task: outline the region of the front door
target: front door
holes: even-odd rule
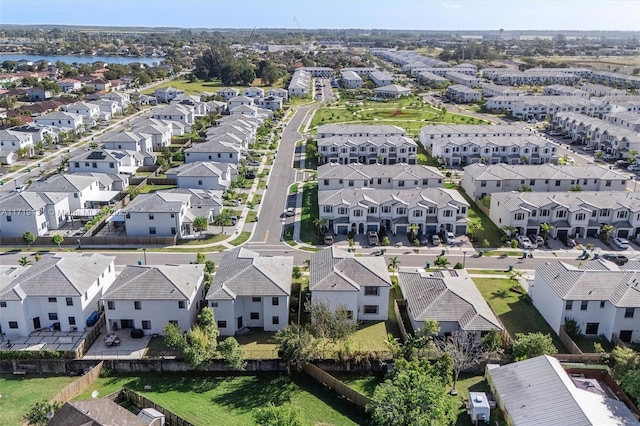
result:
[[[243,326],[243,320],[242,316],[241,316],[237,318],[237,328],[238,330],[242,328]]]
[[[41,323],[39,317],[35,317],[34,319],[33,317],[33,325],[35,330],[37,330],[41,328]]]
[[[626,343],[630,343],[631,341],[633,330],[621,330],[619,336],[619,337],[621,341]]]

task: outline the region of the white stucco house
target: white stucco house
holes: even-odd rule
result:
[[[242,95],[246,97],[257,99],[261,98],[265,96],[264,91],[262,88],[256,87],[247,87],[249,88],[245,88],[242,92]]]
[[[46,254],[37,262],[26,268],[13,268],[3,271],[0,287],[0,327],[7,337],[16,336],[27,336],[32,332],[43,328],[64,331],[83,331],[86,327],[86,321],[92,312],[100,310],[99,300],[115,279],[115,256],[106,256],[96,253],[59,253],[54,255]]]
[[[205,162],[197,162],[184,164],[174,168],[167,170],[166,175],[168,179],[176,179],[178,188],[188,188],[226,191],[229,187],[236,174],[236,167],[227,162],[221,163],[207,161]]]
[[[57,229],[66,223],[70,211],[68,194],[23,192],[21,193],[10,193],[0,199],[0,236],[18,237],[29,231],[37,237],[46,235],[52,229]]]
[[[204,304],[204,264],[184,264],[182,265],[142,265],[126,266],[101,298],[106,318],[107,333],[117,332],[119,330],[136,328],[143,330],[144,334],[163,334],[164,327],[169,323],[175,323],[182,331],[188,331],[194,324],[197,316]]]
[[[603,335],[611,341],[613,333],[624,342],[640,343],[640,271],[627,269],[621,270],[611,263],[600,259],[599,264],[603,269],[593,270],[578,268],[561,261],[547,262],[536,267],[535,279],[529,293],[535,306],[554,331],[558,332],[568,318],[575,320],[586,337],[594,337]]]
[[[158,89],[154,90],[154,95],[157,100],[157,102],[162,103],[168,103],[172,100],[178,96],[182,95],[185,93],[183,90],[171,87],[166,87]]]
[[[176,235],[180,237],[193,234],[192,222],[196,215],[191,212],[191,194],[172,193],[164,191],[159,191],[154,193],[139,195],[126,206],[125,216],[126,236],[143,236],[147,237],[160,236],[166,236],[170,237]]]
[[[239,95],[240,91],[239,90],[235,88],[226,87],[221,89],[220,89],[215,93],[219,96],[226,101],[228,101],[233,98]]]
[[[171,105],[154,110],[151,117],[155,119],[173,121],[186,125],[185,130],[190,132],[190,126],[194,123],[195,117],[194,112],[194,108],[190,106],[181,104],[174,105]]]
[[[66,131],[70,130],[76,133],[81,132],[84,128],[85,123],[81,115],[65,112],[53,112],[48,114],[37,117],[33,120],[36,124],[44,126],[51,126],[58,127]]]
[[[105,149],[126,150],[153,153],[153,136],[149,134],[136,132],[107,132],[101,139]]]
[[[355,163],[343,164],[329,163],[318,166],[318,190],[321,191],[348,188],[404,189],[417,188],[442,187],[445,177],[436,167],[422,165],[392,164],[387,165],[377,164],[365,164]]]
[[[185,163],[188,164],[197,162],[212,161],[221,163],[223,162],[237,165],[244,151],[237,144],[213,140],[201,143],[196,143],[185,150]]]
[[[383,257],[358,257],[335,246],[332,246],[311,255],[309,288],[311,292],[312,302],[321,302],[327,304],[330,309],[334,310],[339,307],[343,307],[354,321],[383,321],[388,319],[388,308],[389,290],[391,283],[386,263]]]
[[[428,320],[436,320],[440,325],[439,336],[446,336],[456,332],[461,332],[472,334],[478,339],[491,330],[502,330],[501,324],[465,270],[446,270],[426,271],[421,268],[409,271],[403,270],[398,273],[398,282],[403,296],[407,303],[407,308],[411,323],[414,330],[424,328],[424,322]]]
[[[171,139],[173,135],[172,127],[160,122],[161,121],[151,119],[140,122],[133,125],[132,130],[134,132],[140,134],[150,135],[152,139],[153,151],[161,151],[163,147],[168,147],[171,143]]]
[[[271,257],[261,256],[257,253],[243,248],[238,248],[226,253],[222,260],[206,297],[207,306],[213,308],[215,318],[221,335],[230,336],[247,327],[257,327],[262,328],[266,331],[277,331],[287,326],[289,319],[289,299],[291,292],[291,278],[293,267],[293,258],[288,256],[277,256]]]

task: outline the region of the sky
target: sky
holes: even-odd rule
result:
[[[273,0],[17,0],[0,0],[0,24],[40,24],[110,26],[131,26],[199,28],[284,28],[301,29],[332,28],[447,30],[592,30],[615,30],[640,31],[640,0],[607,1],[591,0],[574,1],[560,0],[501,0],[495,1],[473,0]]]

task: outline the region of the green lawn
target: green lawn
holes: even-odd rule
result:
[[[417,162],[418,164],[430,166],[437,167],[439,166],[438,162],[432,157],[430,156],[421,144],[418,144],[417,158]]]
[[[67,385],[78,377],[62,376],[31,375],[27,374],[24,378],[7,375],[0,375],[0,393],[2,396],[0,399],[0,423],[4,425],[22,425],[22,417],[34,403],[44,400],[48,401]]]
[[[318,197],[317,182],[304,184],[303,193],[302,212],[300,216],[301,224],[300,233],[300,237],[302,241],[308,244],[316,245],[321,243],[317,228],[314,224],[314,220],[318,218],[319,214],[318,207]]]
[[[350,387],[360,393],[371,398],[373,396],[376,386],[384,381],[384,375],[363,375],[344,372],[331,372],[330,374]]]
[[[487,249],[481,245],[486,238],[489,242],[489,247],[494,248],[502,247],[503,245],[501,238],[504,233],[493,222],[485,213],[481,211],[471,199],[463,191],[459,191],[465,199],[470,205],[467,216],[469,220],[480,219],[483,229],[484,230],[474,231],[474,239],[473,246],[478,249],[483,250]]]
[[[201,372],[196,373],[171,373],[142,375],[137,377],[123,377],[101,378],[77,399],[89,399],[92,391],[97,390],[102,397],[126,386],[196,425],[211,425],[242,426],[253,423],[253,411],[271,402],[277,405],[291,405],[299,411],[305,425],[327,424],[344,425],[367,424],[366,420],[351,403],[338,397],[334,392],[319,384],[307,376],[303,375],[293,377],[267,373],[256,376],[214,376]],[[145,392],[144,385],[151,385],[151,390]]]
[[[318,152],[317,147],[317,141],[314,139],[310,139],[306,142],[305,151],[305,169],[317,169]]]
[[[391,333],[395,338],[401,338],[400,330],[394,308],[394,303],[395,299],[402,299],[403,297],[400,289],[398,285],[394,285],[394,286],[390,288],[389,295],[388,317],[387,324],[387,333]]]
[[[455,398],[459,401],[459,405],[458,418],[456,424],[458,426],[472,426],[473,424],[463,405],[464,400],[469,399],[469,392],[490,392],[490,388],[486,380],[483,375],[475,375],[468,373],[461,373],[456,388],[458,394]],[[498,409],[491,409],[491,420],[490,424],[501,426],[506,425]]]
[[[383,321],[360,321],[356,332],[350,339],[350,348],[355,351],[364,352],[381,352],[388,353],[388,357],[392,357],[388,347],[385,342],[389,332],[387,322]]]
[[[467,272],[470,274],[491,275],[503,275],[505,274],[504,270],[497,270],[471,269],[467,269]]]
[[[225,240],[229,237],[229,235],[220,233],[222,234],[214,234],[216,235],[207,234],[202,237],[193,239],[180,239],[177,241],[177,245],[200,245],[204,244],[213,243]]]
[[[175,185],[158,185],[148,184],[146,185],[140,189],[140,194],[143,194],[155,192],[161,190],[172,189],[178,187]]]
[[[242,244],[248,240],[251,234],[250,232],[241,232],[239,236],[233,240],[228,243],[232,245],[234,246],[238,246]]]
[[[443,114],[441,109],[423,103],[420,97],[409,96],[401,99],[385,101],[360,100],[356,101],[344,98],[327,106],[319,108],[314,115],[310,128],[315,130],[319,125],[335,123],[370,124],[388,124],[400,126],[410,134],[418,134],[421,127],[428,123],[484,124],[489,122],[471,117],[447,112]]]
[[[480,292],[507,329],[513,339],[516,333],[526,333],[541,332],[545,334],[551,334],[554,344],[560,353],[566,353],[567,351],[557,335],[551,328],[534,306],[518,293],[509,290],[514,284],[512,280],[505,278],[472,278]]]

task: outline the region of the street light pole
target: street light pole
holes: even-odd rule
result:
[[[144,262],[145,265],[147,265],[146,250],[146,248],[143,248]]]
[[[466,260],[466,251],[463,251],[463,269],[465,268]]]

